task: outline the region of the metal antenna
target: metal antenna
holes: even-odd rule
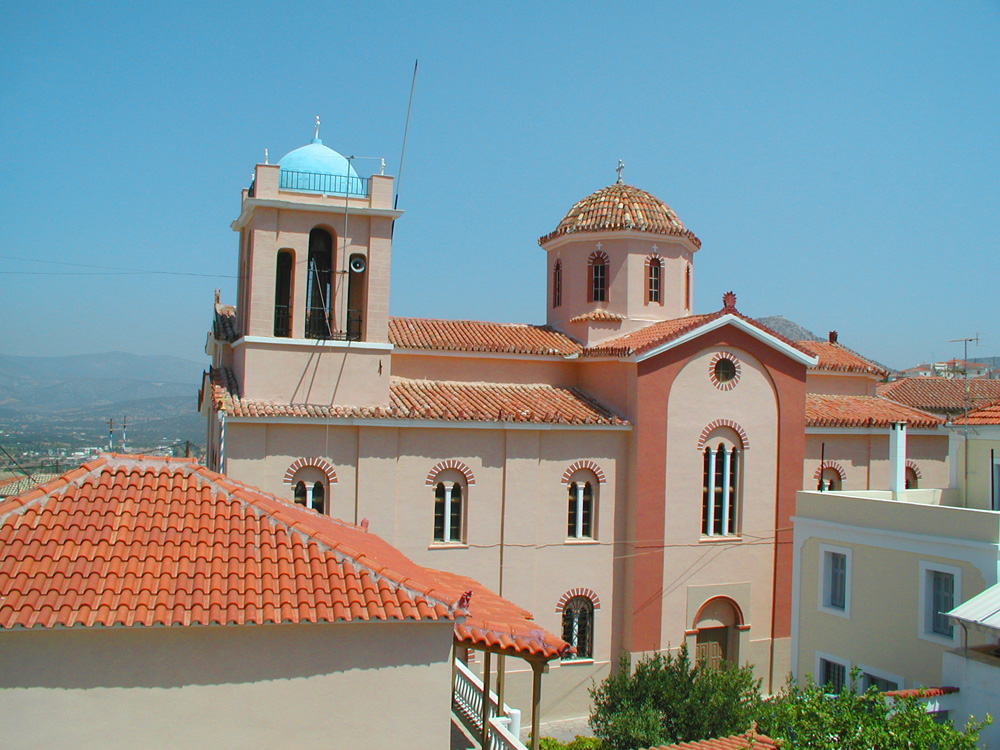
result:
[[[398,207],[399,188],[401,180],[406,145],[414,92],[419,60],[415,60],[413,75],[411,83],[411,90],[409,100],[400,160],[399,166],[396,179],[396,192],[393,205],[394,209]]]
[[[963,423],[964,443],[963,447],[964,457],[964,506],[968,508],[968,486],[969,464],[968,438],[969,432],[968,418],[970,394],[968,374],[968,348],[969,342],[979,345],[979,335],[977,331],[974,337],[949,340],[950,343],[963,343],[963,359],[962,363],[964,375],[964,418]]]

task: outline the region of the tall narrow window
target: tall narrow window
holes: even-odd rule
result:
[[[588,302],[608,302],[608,256],[603,252],[594,252],[590,257],[588,262],[589,276]]]
[[[557,260],[554,265],[553,269],[552,290],[552,306],[557,307],[561,306],[562,298],[562,265],[561,260]]]
[[[594,607],[592,602],[585,596],[575,596],[568,601],[564,607],[562,615],[562,639],[576,648],[576,654],[565,658],[571,659],[593,658],[593,639]]]
[[[955,593],[954,576],[948,572],[936,571],[931,571],[932,581],[932,589],[931,632],[949,638],[954,638],[954,630],[950,618],[945,614],[955,606]]]
[[[461,484],[457,482],[439,482],[435,488],[434,525],[434,542],[447,544],[463,542],[462,513],[462,505],[463,489]]]
[[[686,269],[685,284],[685,307],[689,312],[691,309],[691,293],[692,271],[691,267],[689,264]]]
[[[735,446],[730,448],[720,442],[714,449],[710,446],[705,449],[703,461],[702,533],[707,536],[732,535],[736,533],[739,489],[739,452]]]
[[[333,241],[331,235],[325,230],[317,228],[310,231],[308,257],[306,315],[306,337],[322,339],[331,338],[333,333],[331,316],[333,308],[332,303],[332,257]]]
[[[301,480],[295,483],[293,493],[293,499],[295,503],[314,510],[320,513],[325,513],[325,493],[326,487],[324,482],[320,481],[313,482]]]
[[[827,606],[835,609],[844,610],[846,606],[847,560],[846,553],[828,552],[827,557],[828,574],[829,578],[828,585],[828,595]]]
[[[574,481],[569,485],[567,537],[573,539],[594,538],[593,528],[594,502],[593,483],[589,481]]]
[[[647,265],[647,295],[646,300],[647,304],[654,303],[663,304],[662,291],[662,261],[658,258],[652,258]]]
[[[293,257],[291,252],[283,250],[279,252],[277,256],[276,269],[273,336],[278,337],[289,337],[291,333],[290,319]]]
[[[325,512],[325,485],[321,482],[317,482],[313,484],[312,493],[312,508],[321,514]]]
[[[915,470],[910,466],[905,467],[904,488],[907,489],[918,489],[919,485],[919,479]]]

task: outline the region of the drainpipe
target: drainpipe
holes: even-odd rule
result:
[[[890,425],[889,464],[890,464],[889,489],[894,500],[900,499],[900,494],[905,488],[906,435],[906,422],[897,422]]]

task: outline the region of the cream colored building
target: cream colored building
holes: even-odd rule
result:
[[[955,506],[957,492],[927,489],[895,491],[798,492],[794,526],[793,674],[800,680],[811,674],[818,682],[842,683],[855,665],[861,670],[863,682],[888,690],[941,685],[942,654],[961,644],[960,631],[943,613],[997,582],[1000,565],[1000,512]]]
[[[951,423],[952,443],[952,486],[957,487],[961,502],[972,507],[1000,510],[1000,400],[969,412],[968,417],[960,416]]]

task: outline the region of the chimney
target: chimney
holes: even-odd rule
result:
[[[835,330],[829,332],[828,337],[830,343],[834,344],[838,344],[838,332]]]
[[[893,499],[899,499],[899,493],[905,489],[906,439],[906,422],[898,422],[890,424],[889,442],[889,468],[890,472],[889,481],[889,486]]]

